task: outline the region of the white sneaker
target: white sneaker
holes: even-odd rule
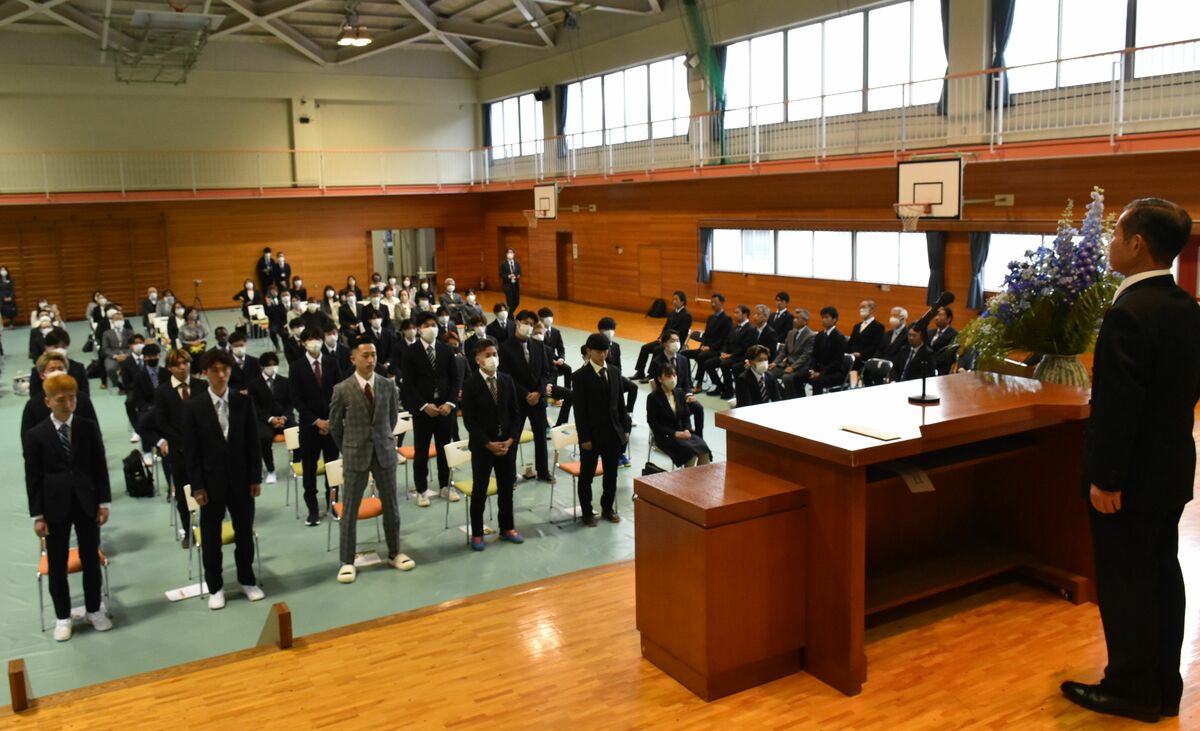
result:
[[[417,503],[418,507],[428,507],[430,503],[429,499],[426,493],[417,493]]]
[[[136,432],[132,432],[129,439],[130,443],[136,443],[140,441],[140,438]]]
[[[225,607],[225,598],[223,589],[214,593],[209,597],[208,606],[210,610],[218,610]]]
[[[440,496],[446,499],[450,502],[455,503],[460,501],[460,497],[457,490],[447,487],[440,488]]]
[[[86,613],[84,618],[87,623],[91,624],[96,631],[102,632],[110,630],[113,626],[110,618],[102,611],[98,611],[93,613]]]
[[[72,635],[72,619],[64,619],[56,620],[53,636],[56,641],[61,642],[70,640]]]
[[[248,600],[252,602],[262,600],[265,596],[264,591],[259,587],[255,585],[241,585],[244,594]]]
[[[272,471],[267,474],[265,482],[267,484],[275,484],[277,481],[277,477],[276,473]]]
[[[336,577],[337,581],[344,584],[352,583],[356,580],[357,570],[353,564],[345,564],[340,567]]]

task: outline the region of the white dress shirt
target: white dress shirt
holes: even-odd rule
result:
[[[1116,291],[1113,300],[1114,304],[1124,291],[1134,284],[1155,277],[1166,275],[1173,276],[1171,269],[1158,269],[1156,270],[1147,271],[1127,277],[1121,284]]]

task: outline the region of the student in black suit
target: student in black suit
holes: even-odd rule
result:
[[[950,374],[957,357],[957,348],[954,344],[958,331],[952,326],[953,312],[949,306],[938,307],[933,321],[934,327],[929,330],[926,336],[926,342],[934,354],[937,376]]]
[[[248,395],[249,384],[258,379],[261,374],[261,368],[258,358],[246,354],[246,347],[247,337],[245,331],[239,328],[229,336],[230,352],[233,358],[233,363],[230,381],[230,387],[244,395]]]
[[[290,293],[285,289],[281,297],[278,287],[273,285],[268,291],[264,304],[264,308],[268,321],[268,332],[274,349],[278,350],[282,342],[287,340],[286,325],[292,302]]]
[[[153,286],[148,288],[147,292],[147,296],[140,304],[139,311],[143,319],[143,329],[148,336],[151,332],[151,326],[153,319],[157,316],[158,304],[158,298],[157,289]]]
[[[271,254],[271,249],[268,247],[264,247],[262,255],[258,260],[255,268],[258,281],[264,292],[268,286],[276,281],[276,266]]]
[[[658,448],[668,455],[675,466],[707,464],[711,461],[711,451],[706,443],[692,429],[686,399],[691,396],[678,387],[677,373],[673,364],[663,363],[659,368],[650,394],[647,399],[647,422]]]
[[[541,481],[550,481],[548,450],[545,437],[548,426],[546,410],[546,400],[551,382],[549,356],[542,343],[532,339],[534,324],[539,320],[531,310],[523,310],[517,314],[515,334],[499,346],[500,370],[512,377],[517,387],[518,401],[521,411],[521,423],[518,435],[524,428],[524,424],[527,419],[534,436],[536,477]]]
[[[316,494],[316,476],[318,461],[323,457],[326,464],[338,458],[338,449],[329,430],[329,411],[334,386],[341,380],[339,368],[334,357],[323,352],[321,332],[310,329],[303,334],[305,354],[291,364],[289,371],[290,400],[297,412],[303,476],[304,498],[308,510],[306,526],[317,526],[320,522],[319,507]],[[329,500],[329,484],[326,476],[325,495],[327,505]]]
[[[498,344],[487,335],[485,319],[482,315],[472,315],[469,319],[464,333],[466,338],[463,344],[464,351],[468,356],[469,369],[473,374],[477,369],[476,359],[469,355],[475,352],[479,342],[486,339],[498,346]]]
[[[260,360],[261,375],[253,379],[248,385],[249,394],[253,400],[258,418],[258,436],[264,464],[267,470],[265,484],[273,484],[277,482],[276,468],[273,453],[274,438],[282,435],[284,429],[295,425],[294,410],[291,403],[289,379],[278,373],[279,361],[278,355],[272,352],[265,352]]]
[[[581,468],[578,483],[578,489],[583,525],[593,528],[597,523],[592,507],[592,483],[598,463],[601,459],[604,471],[601,504],[602,519],[618,524],[620,519],[615,503],[619,456],[625,451],[631,429],[631,420],[621,401],[620,370],[606,362],[610,342],[607,336],[595,332],[586,339],[587,361],[574,375],[572,392],[580,450]]]
[[[748,366],[737,378],[736,387],[737,407],[743,407],[783,400],[783,393],[778,380],[769,371],[769,353],[765,346],[754,345],[747,349],[746,358]]]
[[[925,344],[925,332],[920,326],[909,326],[907,337],[907,346],[897,357],[893,364],[891,379],[893,382],[919,379],[923,377],[931,377],[936,374],[933,354]]]
[[[703,436],[704,408],[692,392],[690,370],[688,361],[681,351],[681,334],[670,331],[662,335],[663,350],[651,359],[648,371],[651,379],[656,380],[662,368],[669,363],[676,369],[677,387],[683,391],[696,436]]]
[[[428,507],[429,444],[434,441],[437,464],[439,493],[452,503],[459,500],[456,492],[448,488],[450,479],[448,464],[445,457],[445,445],[451,441],[458,404],[454,399],[461,389],[453,348],[437,338],[437,323],[433,312],[424,312],[416,318],[418,340],[408,346],[401,362],[401,397],[413,420],[414,446],[413,475],[419,507]]]
[[[768,324],[780,343],[792,331],[794,323],[794,314],[789,310],[790,302],[790,294],[785,291],[781,291],[776,294],[775,300],[776,310],[769,315]]]
[[[286,291],[292,279],[292,267],[287,261],[283,251],[279,251],[277,254],[274,283],[280,292]]]
[[[187,402],[207,390],[207,383],[192,375],[191,355],[184,349],[173,349],[167,355],[165,361],[170,378],[161,381],[155,392],[153,417],[158,447],[163,456],[164,469],[175,489],[176,505],[180,518],[181,548],[189,549],[192,538],[190,531],[184,529],[188,524],[188,510],[183,486],[188,483],[186,454]]]
[[[194,500],[201,506],[199,517],[204,574],[210,595],[208,606],[213,610],[224,608],[222,549],[222,524],[228,511],[235,536],[235,558],[238,582],[248,600],[257,601],[265,597],[257,584],[253,569],[254,551],[253,528],[256,498],[260,495],[262,478],[260,445],[257,436],[257,418],[252,400],[231,388],[229,382],[233,367],[233,356],[223,351],[214,351],[207,354],[203,369],[208,381],[208,388],[187,403],[187,471]]]
[[[539,309],[538,316],[544,328],[544,334],[543,341],[549,354],[552,368],[552,382],[556,384],[559,376],[564,379],[563,386],[569,389],[571,384],[571,369],[565,360],[565,347],[561,332],[553,328],[554,314],[550,308],[544,307]]]
[[[597,331],[609,338],[610,345],[606,362],[610,365],[615,366],[618,370],[622,370],[621,353],[620,345],[615,339],[617,324],[613,317],[603,317],[598,321]],[[636,404],[638,393],[637,385],[629,378],[623,377],[621,381],[621,389],[625,399],[626,410],[632,415]],[[586,358],[586,346],[583,354]]]
[[[31,395],[24,406],[21,420],[20,435],[22,442],[25,434],[39,423],[49,417],[52,412],[45,402],[44,391],[39,389],[40,396],[35,397]],[[35,365],[36,380],[43,381],[54,375],[67,375],[67,359],[60,352],[44,352]],[[91,422],[98,423],[98,418],[89,397],[82,393],[78,393],[77,397],[75,413]]]
[[[826,306],[820,310],[823,331],[817,334],[814,344],[814,367],[803,380],[795,379],[797,395],[801,397],[805,396],[804,383],[812,384],[814,395],[818,395],[828,388],[842,385],[845,381],[846,375],[844,357],[847,345],[847,338],[837,329],[838,311],[833,306]]]
[[[852,367],[851,385],[856,385],[864,363],[868,360],[877,357],[882,349],[886,334],[884,327],[874,316],[876,304],[873,300],[864,300],[860,303],[859,312],[862,321],[854,325],[846,349],[856,358]]]
[[[233,295],[232,299],[237,302],[241,302],[241,308],[242,316],[246,321],[250,321],[249,305],[263,305],[263,294],[270,284],[264,285],[261,290],[256,288],[253,281],[247,279],[242,290]]]
[[[894,365],[902,356],[906,355],[909,348],[909,344],[907,318],[908,314],[905,308],[897,306],[891,309],[889,321],[890,329],[886,334],[880,351],[877,356],[891,361]]]
[[[335,380],[339,381],[351,374],[353,370],[350,360],[350,349],[339,340],[337,327],[328,322],[323,331],[322,352],[334,359],[336,365]]]
[[[1061,687],[1066,698],[1092,710],[1151,722],[1178,715],[1183,686],[1180,664],[1185,622],[1184,583],[1178,558],[1178,524],[1185,505],[1193,497],[1196,451],[1192,435],[1194,410],[1200,397],[1200,311],[1193,296],[1176,285],[1169,270],[1191,236],[1191,218],[1183,208],[1166,200],[1150,198],[1132,201],[1120,216],[1109,249],[1111,267],[1126,276],[1102,322],[1096,346],[1091,404],[1084,458],[1085,493],[1090,501],[1097,595],[1108,655],[1103,681],[1093,686],[1068,680]]]
[[[80,362],[69,359],[68,354],[71,341],[70,336],[64,328],[56,327],[44,336],[45,351],[57,352],[67,359],[67,374],[76,380],[79,395],[90,397],[89,382],[86,373],[86,367]],[[41,398],[43,394],[42,390],[43,384],[35,365],[30,372],[30,398]]]
[[[377,363],[382,366],[391,362],[393,353],[397,347],[396,342],[399,335],[390,326],[390,321],[384,319],[387,311],[381,307],[377,310],[371,309],[366,310],[367,318],[367,327],[362,335],[375,346],[377,357]]]
[[[727,400],[734,397],[734,388],[732,372],[734,366],[744,362],[746,349],[755,343],[759,334],[750,321],[750,307],[741,303],[733,310],[733,326],[721,348],[702,360],[701,371],[698,380],[703,380],[704,374],[708,374],[715,386],[707,393]]]
[[[505,341],[512,336],[515,331],[515,321],[510,316],[509,308],[503,303],[498,302],[492,307],[495,317],[492,323],[488,324],[486,328],[486,335],[496,343],[499,348]]]
[[[157,343],[152,342],[144,345],[141,350],[125,362],[133,364],[129,369],[129,379],[126,383],[126,407],[135,435],[141,443],[144,456],[151,452],[157,440],[157,433],[154,428],[153,415],[155,392],[161,382],[168,380],[170,376],[169,372],[160,366],[161,351]]]
[[[25,433],[23,442],[27,496],[35,533],[45,541],[49,588],[57,620],[54,632],[55,640],[64,641],[71,638],[71,606],[68,573],[71,528],[75,530],[82,567],[86,611],[85,620],[100,632],[111,629],[111,621],[101,610],[101,575],[98,553],[101,527],[108,521],[111,493],[103,441],[98,425],[74,414],[78,388],[71,376],[55,374],[45,382],[45,401],[52,415]]]
[[[481,551],[486,547],[483,541],[483,517],[490,477],[494,469],[498,489],[498,517],[501,540],[519,544],[525,540],[515,528],[512,495],[516,477],[516,457],[522,419],[518,403],[517,388],[510,376],[498,371],[499,359],[496,345],[485,339],[479,339],[475,351],[476,371],[468,377],[463,387],[462,409],[464,422],[469,434],[473,487],[470,509],[472,550]]]
[[[375,320],[378,320],[378,329],[383,330],[394,331],[394,323],[379,291],[375,290],[369,293],[368,300],[361,308],[361,313],[365,335],[368,330],[375,329]]]
[[[515,312],[520,305],[520,280],[522,275],[521,266],[516,260],[514,250],[510,248],[506,252],[505,261],[501,263],[499,275],[502,282],[508,309]]]
[[[648,361],[661,352],[663,336],[669,331],[684,334],[690,333],[692,322],[692,315],[686,308],[687,296],[682,290],[676,290],[672,296],[672,310],[669,314],[658,338],[651,342],[645,344],[640,348],[632,380],[637,381],[649,380],[645,374]]]
[[[390,360],[384,370],[398,385],[402,383],[403,375],[403,361],[413,344],[417,342],[417,330],[413,319],[407,318],[400,321],[397,326],[396,343]],[[403,403],[403,390],[400,397]]]
[[[719,293],[714,293],[710,299],[710,304],[713,314],[707,319],[705,330],[699,336],[699,346],[694,349],[688,349],[683,351],[684,356],[697,363],[697,375],[693,393],[701,393],[704,384],[702,367],[702,362],[712,357],[719,357],[721,348],[724,344],[732,328],[731,318],[724,311],[725,297]],[[687,338],[691,336],[681,332],[679,336]]]
[[[309,301],[307,289],[303,284],[303,279],[299,276],[294,276],[291,283],[290,291],[294,300],[305,302]]]

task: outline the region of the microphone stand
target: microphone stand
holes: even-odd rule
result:
[[[913,395],[908,397],[908,403],[924,406],[940,403],[940,397],[927,391],[928,362],[922,370],[921,385],[921,393]],[[939,308],[953,303],[955,298],[952,292],[943,292],[936,303],[915,323],[923,331],[928,328],[929,323],[934,317]],[[928,349],[927,345],[922,349]]]

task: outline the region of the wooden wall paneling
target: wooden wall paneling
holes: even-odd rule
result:
[[[557,298],[569,301],[573,301],[575,297],[574,290],[574,252],[573,235],[571,231],[558,230],[556,234],[556,260],[558,275]]]
[[[8,268],[10,278],[13,280],[18,314],[14,320],[15,324],[23,321],[20,316],[23,311],[30,309],[24,295],[26,284],[23,277],[24,272],[21,263],[20,231],[16,226],[0,226],[0,265]]]
[[[660,247],[656,245],[642,245],[637,249],[638,263],[638,293],[640,298],[648,298],[652,300],[661,297],[662,283],[662,268]]]
[[[57,303],[62,316],[69,319],[81,318],[91,293],[87,293],[84,300],[74,301],[66,298],[63,286],[64,277],[61,269],[57,233],[54,227],[43,224],[35,224],[20,227],[20,258],[23,284],[18,302],[20,316],[26,317],[36,306],[38,300],[44,298],[51,303]]]
[[[159,289],[160,296],[164,296],[164,291],[168,286],[170,266],[170,255],[165,236],[165,219],[160,215],[147,217],[141,217],[128,220],[130,246],[133,260],[132,275],[135,301],[139,304],[149,286],[153,286]]]

